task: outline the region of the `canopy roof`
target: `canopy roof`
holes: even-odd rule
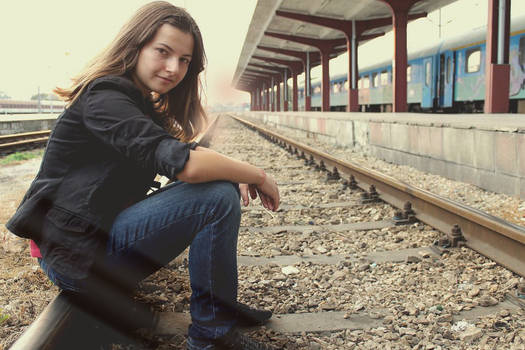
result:
[[[276,68],[282,68],[286,66],[278,63],[269,63],[253,57],[256,56],[287,60],[299,60],[283,54],[261,49],[257,46],[306,52],[319,52],[315,47],[291,41],[264,35],[265,32],[286,34],[308,38],[325,40],[334,39],[345,39],[345,34],[339,30],[276,15],[276,11],[282,11],[334,19],[351,21],[380,19],[392,16],[390,7],[384,2],[376,0],[259,0],[256,6],[232,82],[234,87],[241,88],[245,82],[254,78],[247,78],[246,73],[254,75],[273,73],[271,69],[260,68],[261,65]],[[420,0],[410,8],[409,15],[425,14],[445,6],[457,0]],[[366,30],[362,34],[365,38],[369,35],[379,35],[392,29],[392,22],[388,24]],[[334,57],[346,51],[346,42],[335,47],[336,51],[330,56]],[[363,39],[360,43],[367,41]]]

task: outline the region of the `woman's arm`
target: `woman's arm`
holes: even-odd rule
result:
[[[247,163],[230,158],[219,153],[199,146],[194,150],[190,151],[190,155],[182,171],[177,174],[177,179],[189,183],[199,183],[220,180],[225,180],[238,183],[257,184],[262,184],[264,177],[264,171],[254,166]]]
[[[182,181],[190,183],[199,183],[219,180],[223,180],[245,184],[254,185],[254,191],[258,192],[264,206],[271,210],[277,210],[279,203],[279,195],[277,185],[271,176],[265,174],[263,170],[247,163],[230,158],[212,150],[200,146],[190,152],[190,156],[183,170],[177,174],[177,178]],[[251,197],[254,198],[253,192]]]

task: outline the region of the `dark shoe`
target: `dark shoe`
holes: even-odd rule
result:
[[[243,334],[234,328],[233,327],[230,331],[220,338],[213,340],[201,340],[188,337],[186,350],[277,350],[273,347],[256,341]]]
[[[267,322],[272,316],[272,312],[268,310],[264,310],[252,308],[244,303],[237,302],[235,308],[238,313],[238,320],[237,325],[243,327],[260,326]]]

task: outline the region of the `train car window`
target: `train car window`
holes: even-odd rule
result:
[[[520,39],[520,46],[518,55],[519,57],[521,68],[525,69],[525,35],[522,35]]]
[[[348,80],[345,80],[344,83],[344,91],[348,91],[349,89],[349,84]]]
[[[321,92],[321,88],[320,86],[316,86],[314,89],[314,94],[320,94]]]
[[[426,86],[430,86],[432,77],[432,68],[431,63],[429,60],[425,65],[425,84]]]
[[[359,78],[358,83],[358,89],[361,89],[362,87],[362,80],[363,79]]]
[[[333,93],[339,93],[340,91],[340,87],[339,83],[334,83],[333,88]]]
[[[386,86],[384,85],[388,85],[389,81],[388,80],[388,72],[385,70],[381,72],[381,85]]]
[[[412,67],[413,66],[409,65],[407,67],[407,83],[411,82],[412,72]]]
[[[446,69],[446,83],[449,84],[450,84],[452,73],[452,61],[451,57],[449,57],[447,58]]]
[[[477,72],[480,70],[481,60],[481,52],[480,48],[474,48],[476,49],[471,49],[466,52],[466,64],[465,71],[468,73],[472,73]]]
[[[369,76],[367,76],[363,78],[363,88],[367,89],[368,88],[370,87],[370,80]]]

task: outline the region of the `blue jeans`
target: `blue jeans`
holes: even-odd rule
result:
[[[190,304],[192,323],[189,330],[189,336],[202,339],[213,339],[223,336],[235,323],[235,313],[232,308],[237,299],[237,240],[240,221],[240,198],[237,184],[217,181],[208,183],[192,184],[177,182],[167,186],[121,212],[113,223],[106,248],[106,255],[96,269],[108,280],[130,289],[143,279],[171,261],[189,246],[189,271],[192,293]],[[86,280],[74,280],[55,272],[41,259],[41,266],[51,280],[60,288],[74,292],[82,292],[88,289]]]

